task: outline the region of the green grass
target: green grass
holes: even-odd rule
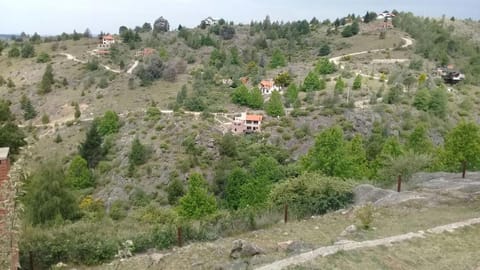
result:
[[[345,270],[352,269],[393,269],[397,270],[404,269],[440,269],[477,269],[480,265],[479,253],[480,239],[478,236],[480,233],[480,226],[478,226],[462,229],[452,233],[446,233],[438,235],[429,236],[425,239],[417,239],[395,244],[390,247],[378,247],[346,252],[341,252],[331,256],[318,258],[313,261],[297,266],[291,267],[287,269],[341,269]]]

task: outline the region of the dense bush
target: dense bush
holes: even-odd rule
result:
[[[294,214],[299,216],[303,216],[319,214],[323,214],[331,210],[336,210],[344,207],[353,201],[353,183],[347,180],[343,180],[338,178],[328,177],[318,173],[308,173],[295,178],[289,179],[274,186],[269,199],[272,204],[276,206],[280,206],[287,204]]]

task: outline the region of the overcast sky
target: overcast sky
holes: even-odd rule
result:
[[[192,27],[198,25],[203,18],[210,16],[218,18],[224,18],[229,21],[248,23],[252,20],[261,20],[268,14],[272,20],[285,21],[301,19],[310,19],[315,16],[320,20],[327,19],[333,19],[350,13],[363,14],[370,9],[376,12],[394,9],[401,11],[411,11],[417,15],[439,17],[444,14],[449,17],[480,19],[480,0],[415,0],[392,0],[388,1],[372,0],[331,0],[327,1],[303,0],[220,0],[125,0],[0,0],[0,34],[15,34],[23,31],[29,34],[36,32],[42,35],[59,34],[63,32],[71,33],[74,29],[81,33],[88,27],[93,33],[106,32],[116,33],[121,25],[132,27],[148,22],[153,22],[156,18],[163,16],[169,20],[171,28],[175,28],[180,24]]]

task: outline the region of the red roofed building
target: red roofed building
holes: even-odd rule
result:
[[[273,78],[268,80],[262,80],[259,84],[259,86],[258,86],[261,91],[263,95],[268,95],[272,93],[274,91],[281,91],[281,87],[275,85]]]
[[[261,131],[261,123],[263,119],[263,116],[261,115],[243,113],[239,116],[235,117],[232,125],[232,129],[231,131],[236,134],[248,133],[259,132]]]

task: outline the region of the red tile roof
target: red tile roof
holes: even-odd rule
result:
[[[111,35],[106,35],[102,37],[104,38],[102,39],[107,40],[114,40],[114,37]]]
[[[262,80],[260,83],[260,87],[271,88],[274,86],[274,81],[272,80]]]
[[[262,121],[263,116],[261,115],[246,115],[246,120],[249,121]]]

